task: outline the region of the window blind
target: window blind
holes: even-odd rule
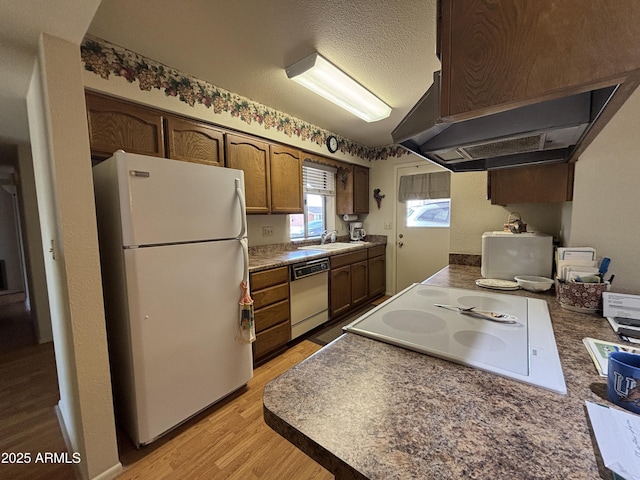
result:
[[[335,189],[335,174],[336,170],[329,167],[325,168],[319,168],[315,166],[303,165],[303,186],[304,192],[325,195],[334,195]]]

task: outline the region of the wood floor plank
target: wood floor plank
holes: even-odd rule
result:
[[[302,341],[274,359],[257,368],[245,389],[230,399],[210,408],[172,436],[169,440],[158,439],[159,444],[141,448],[137,459],[125,464],[125,470],[120,479],[127,480],[150,478],[168,480],[176,478],[239,479],[278,479],[286,480],[311,479],[326,480],[334,478],[331,474],[268,427],[262,417],[262,392],[266,383],[314,353],[322,347],[308,341]]]
[[[118,480],[236,479],[240,480],[263,479],[293,480],[306,479],[326,480],[334,478],[331,474],[264,424],[262,413],[262,394],[264,386],[271,380],[319,350],[320,346],[309,341],[301,341],[277,357],[255,369],[254,374],[248,385],[148,446],[137,450],[124,433],[118,430],[119,451],[124,470]],[[10,311],[0,308],[0,336],[4,337],[0,345],[0,452],[65,452],[66,448],[54,409],[59,399],[53,344],[35,345],[29,339],[29,329],[22,323],[26,317],[24,312],[14,306]],[[0,479],[35,480],[68,480],[74,478],[73,466],[61,464],[33,464],[27,465],[0,465]],[[10,335],[15,335],[17,343],[11,344]]]

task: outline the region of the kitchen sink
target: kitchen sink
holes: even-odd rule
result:
[[[362,247],[366,247],[370,242],[355,242],[351,243],[347,242],[336,242],[334,243],[327,243],[319,245],[310,245],[306,246],[298,247],[298,249],[305,250],[310,250],[333,251],[345,249],[350,249]]]

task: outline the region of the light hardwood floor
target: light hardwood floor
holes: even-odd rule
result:
[[[124,469],[120,479],[275,479],[333,479],[331,474],[273,431],[264,423],[262,415],[262,389],[267,382],[322,348],[309,341],[301,341],[280,356],[257,368],[247,386],[152,444],[139,450],[135,449],[124,433],[118,432],[120,456]],[[31,452],[32,458],[39,452],[62,452],[66,451],[54,410],[59,398],[52,344],[38,345],[29,345],[0,352],[0,452]],[[66,480],[74,478],[73,468],[68,465],[31,464],[27,465],[14,465],[0,464],[0,479],[51,480]],[[0,336],[12,335],[2,326],[7,323],[0,309]]]

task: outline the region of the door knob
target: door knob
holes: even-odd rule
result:
[[[404,244],[402,243],[404,242],[399,242],[398,245],[399,248],[402,248]]]
[[[402,239],[403,238],[403,234],[401,234],[403,233],[399,234],[399,238]]]

